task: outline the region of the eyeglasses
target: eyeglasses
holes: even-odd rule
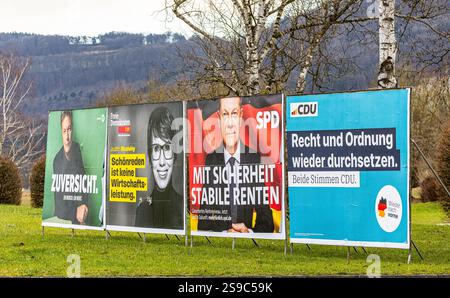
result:
[[[172,149],[171,144],[166,144],[162,145],[162,146],[158,144],[155,144],[151,146],[151,154],[152,160],[154,160],[156,161],[160,159],[161,155],[161,151],[162,151],[165,158],[165,159],[169,160],[173,158],[173,153]]]

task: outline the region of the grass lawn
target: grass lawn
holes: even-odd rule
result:
[[[367,270],[366,256],[360,248],[358,255],[351,249],[351,262],[347,264],[347,248],[343,247],[311,245],[311,251],[304,245],[295,245],[293,255],[284,256],[284,241],[258,240],[259,248],[255,247],[251,240],[237,239],[235,251],[231,249],[232,239],[211,238],[212,246],[203,238],[195,237],[193,249],[185,248],[184,243],[171,236],[169,241],[164,235],[148,235],[146,244],[134,233],[126,233],[112,232],[112,238],[106,241],[104,232],[92,231],[76,231],[74,239],[69,229],[46,228],[45,238],[41,236],[41,209],[32,209],[27,201],[24,206],[0,205],[0,276],[65,276],[68,267],[67,258],[70,254],[78,254],[81,259],[81,276],[88,276],[265,276],[316,275],[365,275]],[[426,259],[422,262],[414,250],[412,264],[406,265],[408,250],[366,248],[369,254],[378,254],[381,259],[381,275],[415,275],[428,274],[435,275],[450,274],[450,225],[442,225],[446,218],[437,203],[417,203],[412,205],[412,238]]]

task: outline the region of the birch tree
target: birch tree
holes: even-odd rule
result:
[[[348,24],[370,19],[366,17],[355,19],[350,18],[360,10],[361,1],[351,0],[335,0],[331,1],[315,0],[264,0],[260,1],[244,0],[201,1],[191,0],[173,0],[166,2],[167,6],[175,16],[191,28],[198,36],[197,40],[203,52],[203,57],[196,56],[196,62],[203,66],[204,78],[224,84],[230,92],[239,95],[251,95],[263,92],[278,92],[295,73],[296,92],[303,92],[306,84],[306,77],[321,42],[335,25]],[[190,61],[195,60],[195,54]]]
[[[43,141],[45,136],[42,132],[42,124],[38,124],[34,121],[22,115],[21,110],[26,101],[32,86],[32,83],[26,83],[24,77],[30,66],[30,60],[20,58],[10,53],[0,53],[0,155],[6,156],[12,159],[21,170],[39,155],[43,153]]]
[[[397,86],[397,80],[395,77],[395,66],[397,51],[397,46],[395,34],[395,0],[379,0],[379,43],[380,47],[379,54],[379,61],[380,69],[378,77],[378,85],[382,88],[393,88]]]

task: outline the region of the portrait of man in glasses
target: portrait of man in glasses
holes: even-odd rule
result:
[[[148,122],[147,135],[147,149],[150,167],[150,171],[154,179],[154,186],[150,194],[139,197],[137,203],[135,226],[140,227],[172,229],[183,229],[183,197],[175,191],[172,185],[172,177],[176,155],[173,149],[173,139],[177,131],[172,129],[172,122],[175,120],[170,111],[167,107],[157,107],[151,114]]]

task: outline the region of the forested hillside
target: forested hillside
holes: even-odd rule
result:
[[[181,61],[176,59],[177,48],[182,46],[186,41],[183,36],[176,34],[149,35],[145,36],[137,34],[111,33],[94,38],[84,37],[46,36],[30,34],[10,33],[0,33],[0,50],[13,51],[22,57],[31,57],[32,63],[27,79],[34,81],[31,93],[32,100],[30,104],[25,107],[27,112],[32,113],[45,114],[50,109],[57,109],[81,107],[89,106],[106,91],[119,84],[131,85],[141,89],[149,78],[156,78],[164,82],[170,81],[179,71]]]
[[[149,80],[156,80],[163,83],[173,82],[180,76],[189,77],[189,62],[186,53],[196,47],[195,36],[188,40],[184,36],[174,33],[144,35],[114,32],[94,37],[80,36],[49,36],[21,33],[0,33],[0,51],[12,51],[21,56],[31,58],[32,63],[26,79],[33,81],[33,87],[30,93],[32,100],[25,108],[25,112],[46,117],[48,110],[86,107],[91,106],[107,92],[120,85],[124,85],[140,90],[145,89]],[[323,45],[321,51],[322,55],[314,62],[308,82],[307,92],[356,90],[375,87],[378,68],[378,44],[377,35],[368,33],[377,31],[377,24],[373,23],[364,30],[345,32]],[[424,27],[409,25],[408,30],[401,32],[399,39],[399,69],[408,69],[413,72],[424,68],[424,60],[429,65],[425,69],[431,74],[443,69],[448,69],[448,44],[436,45],[429,40],[429,33]],[[449,20],[440,20],[440,28],[448,28]],[[442,49],[442,55],[434,53],[432,58],[430,53],[434,49]],[[321,80],[312,82],[312,77]],[[398,27],[403,27],[399,21]]]

